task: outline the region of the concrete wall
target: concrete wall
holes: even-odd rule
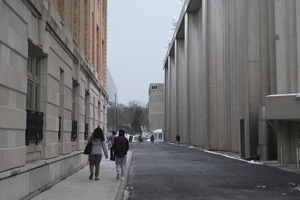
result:
[[[185,60],[183,56],[184,54],[184,41],[181,39],[177,39],[175,42],[175,54],[177,70],[177,75],[176,73],[177,79],[177,98],[176,96],[177,102],[177,128],[176,132],[172,132],[170,133],[171,137],[171,142],[176,142],[176,135],[179,134],[182,138],[182,140],[185,140],[183,127],[184,118],[183,117],[183,108],[184,96],[183,81],[184,79],[182,75],[183,74],[184,66],[184,60]]]
[[[165,93],[164,84],[162,83],[151,83],[149,87],[149,132],[151,133],[157,129],[163,129],[164,127],[164,109]]]
[[[299,116],[300,110],[300,103],[298,93],[296,94],[290,94],[286,95],[282,94],[278,95],[268,95],[266,98],[266,106],[268,109],[266,112],[266,118],[270,120],[300,120],[300,114]],[[280,105],[285,109],[278,109],[277,106]]]
[[[26,61],[28,49],[27,37],[25,40],[27,34],[25,22],[14,12],[21,13],[26,16],[24,5],[16,8],[18,6],[11,7],[12,2],[0,1],[0,2],[0,10],[1,14],[0,23],[1,30],[0,39],[0,94],[1,98],[0,102],[0,125],[1,129],[0,140],[0,156],[3,160],[0,165],[0,171],[8,170],[7,169],[24,165],[26,150],[24,143],[25,143],[26,113],[25,108],[26,104],[27,82],[26,69],[27,63]],[[11,25],[9,21],[13,21],[16,23]],[[12,157],[17,158],[12,161]]]
[[[56,7],[48,0],[37,1],[33,0],[16,1],[0,0],[0,122],[0,157],[2,161],[0,165],[0,199],[14,199],[29,198],[42,190],[74,172],[87,164],[87,157],[82,154],[85,143],[84,137],[85,123],[89,124],[90,133],[98,126],[106,130],[107,123],[106,108],[108,96],[105,88],[106,80],[101,77],[107,76],[97,73],[103,69],[94,66],[95,63],[98,67],[99,62],[94,63],[89,61],[81,48],[73,39],[73,34],[68,25],[64,24]],[[38,101],[38,111],[43,113],[43,139],[39,142],[25,143],[26,120],[27,71],[28,53],[31,52],[40,58],[40,87]],[[78,124],[77,131],[77,138],[71,141],[72,120],[76,120]],[[59,139],[58,133],[59,129],[59,117],[61,117],[61,134]],[[106,61],[100,59],[102,66],[106,68]],[[105,34],[105,29],[100,35]]]
[[[176,133],[170,132],[168,128],[174,126],[176,117],[179,122],[177,131],[181,136],[183,144],[203,147],[207,149],[238,152],[245,158],[255,158],[259,156],[257,151],[258,139],[258,109],[266,104],[266,96],[272,94],[286,94],[299,92],[298,53],[299,39],[299,24],[298,20],[300,3],[294,0],[285,1],[233,0],[224,1],[218,0],[188,0],[183,7],[175,32],[165,59],[165,79],[167,99],[165,104],[171,108],[166,109],[166,120],[169,124],[166,128],[166,139],[173,141]],[[172,93],[178,93],[176,106],[170,106]],[[277,108],[277,113],[281,113],[279,102],[273,102]],[[280,133],[290,135],[286,128]],[[177,114],[171,111],[173,107],[177,107]],[[291,144],[283,142],[289,150]],[[299,119],[298,115],[293,117],[294,121]],[[167,86],[171,84],[176,88]],[[175,70],[177,75],[172,75]],[[172,59],[176,61],[174,66]],[[267,129],[273,129],[270,125]]]
[[[167,66],[166,73],[171,74],[174,68],[177,70],[177,80],[174,79],[166,81],[166,84],[176,81],[175,87],[166,93],[178,92],[177,103],[178,113],[169,112],[171,126],[178,126],[177,132],[166,133],[167,139],[169,134],[172,135],[171,141],[174,141],[176,133],[181,134],[181,141],[187,145],[200,146],[213,150],[224,150],[239,151],[238,138],[231,138],[232,135],[236,136],[237,133],[232,133],[231,118],[233,116],[238,117],[237,109],[230,106],[232,100],[231,95],[226,89],[232,89],[232,85],[231,81],[235,81],[235,77],[231,77],[233,73],[234,67],[232,59],[225,57],[233,54],[229,51],[232,44],[231,39],[231,33],[224,25],[224,21],[234,20],[234,16],[228,16],[233,10],[223,10],[227,7],[224,6],[222,1],[201,1],[200,3],[195,1],[189,1],[184,8],[178,23],[179,25],[173,39],[174,43],[170,47],[169,55],[175,53],[175,67]],[[167,57],[168,59],[167,63],[172,63],[171,57]],[[229,73],[225,73],[228,67],[232,68]],[[178,118],[178,123],[174,123],[173,119]],[[236,132],[240,129],[235,128]],[[234,25],[230,28],[234,29]],[[232,93],[236,92],[233,89]],[[167,104],[170,101],[166,100]]]
[[[296,163],[296,159],[298,155],[296,157],[296,138],[298,135],[298,127],[300,117],[299,113],[296,112],[299,106],[299,103],[296,97],[299,92],[299,62],[298,64],[299,56],[299,39],[300,33],[299,29],[300,25],[299,22],[300,2],[295,0],[288,1],[276,1],[272,4],[274,20],[275,44],[274,53],[275,64],[272,68],[271,79],[271,87],[273,95],[266,98],[266,113],[270,119],[276,120],[277,133],[278,137],[278,142],[277,146],[278,152],[278,159],[282,163]],[[275,106],[277,109],[273,110]],[[287,112],[289,109],[291,112]]]
[[[73,173],[82,168],[87,161],[87,157],[80,152],[74,152],[65,156],[57,157],[52,159],[44,160],[28,164],[22,167],[16,168],[13,170],[9,170],[1,173],[0,189],[1,193],[0,200],[8,200],[30,199],[42,191],[47,189],[61,180],[69,176]]]

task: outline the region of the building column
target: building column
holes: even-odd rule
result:
[[[188,59],[189,53],[189,44],[188,39],[187,37],[189,32],[188,25],[188,14],[185,14],[184,19],[184,25],[185,23],[184,31],[184,35],[186,36],[184,39],[184,64],[182,68],[182,80],[183,88],[182,86],[183,92],[183,129],[182,142],[187,143],[185,144],[190,145],[190,104],[189,106],[190,100],[189,102],[190,94],[190,90],[189,83],[190,85],[189,78],[189,67],[188,69],[189,63]]]
[[[183,90],[183,71],[185,62],[184,46],[184,40],[182,39],[176,39],[175,42],[175,63],[176,67],[177,87],[177,98],[176,96],[177,102],[177,130],[176,134],[179,134],[182,138],[183,136],[183,120],[184,122],[183,113],[183,103],[184,99]]]
[[[171,75],[170,64],[170,59],[168,56],[167,66],[165,66],[165,132],[165,140],[171,142],[171,138],[170,117],[171,119],[170,112],[171,107],[170,106],[171,82],[170,78],[171,80],[170,73]]]
[[[207,32],[207,20],[208,22],[207,13],[207,5],[209,0],[202,0],[202,5],[199,12],[201,16],[200,20],[199,31],[200,44],[199,42],[200,53],[199,51],[200,57],[200,68],[198,72],[199,77],[199,102],[200,106],[199,113],[200,126],[201,134],[199,138],[199,145],[205,147],[203,148],[209,149],[209,143],[210,145],[209,136],[209,117],[208,113],[209,113],[208,107],[209,109],[208,87],[208,74],[209,70],[208,65],[208,56],[207,37],[208,39]]]
[[[175,56],[169,56],[169,64],[170,82],[170,100],[169,98],[170,106],[170,131],[171,141],[175,141],[175,137],[177,133],[177,125],[178,127],[177,118],[177,80],[176,76],[177,72],[177,67],[175,64]]]
[[[190,124],[190,145],[198,146],[200,141],[200,135],[207,133],[202,131],[201,113],[199,112],[201,108],[200,99],[200,94],[203,88],[200,84],[200,79],[202,74],[200,74],[201,68],[202,67],[201,62],[202,58],[201,53],[201,45],[200,47],[201,38],[202,18],[201,11],[193,13],[188,13],[188,34],[186,35],[186,39],[188,43],[188,51],[189,53],[187,59],[188,59],[189,79],[189,102],[190,108],[189,106]]]

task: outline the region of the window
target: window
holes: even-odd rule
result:
[[[27,71],[27,75],[28,79],[27,86],[26,108],[32,110],[36,110],[36,112],[39,108],[39,103],[40,83],[40,59],[32,53],[30,51],[28,56]]]
[[[88,130],[89,124],[87,123],[85,123],[84,136],[84,140],[87,140],[88,138],[88,133],[89,135]]]
[[[28,144],[34,142],[36,144],[43,139],[43,113],[39,112],[39,108],[40,82],[40,59],[34,54],[30,52],[29,53],[27,63],[27,76],[28,80],[27,85],[26,108],[27,113],[26,132],[26,145],[30,145]]]
[[[73,120],[72,119],[72,124],[71,139],[72,141],[76,141],[77,137],[77,121]]]
[[[158,86],[152,86],[152,90],[157,90],[158,88]]]
[[[76,117],[76,101],[77,91],[79,84],[76,80],[73,79],[73,83],[72,98],[72,124],[71,139],[72,141],[76,141],[78,135],[77,134],[78,125],[76,124],[78,124],[76,120],[75,121]]]

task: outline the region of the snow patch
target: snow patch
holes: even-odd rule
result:
[[[237,160],[249,163],[250,164],[262,164],[264,163],[257,162],[253,160],[249,161],[239,158],[232,156],[231,156],[224,154],[216,152],[205,150],[200,149],[198,150],[213,154],[223,156],[228,158]],[[197,149],[196,147],[192,146],[188,146],[188,148],[193,149]],[[168,143],[174,145],[179,145],[176,143]],[[182,145],[178,144],[180,145],[178,146],[184,146]]]
[[[223,156],[228,158],[237,160],[249,163],[250,164],[262,164],[262,163],[254,161],[254,160],[249,161],[239,158],[232,156],[231,156],[224,154],[211,151],[205,150],[203,151],[205,152],[217,155]]]
[[[300,191],[300,186],[296,186],[298,187],[294,187],[293,189],[299,191]]]

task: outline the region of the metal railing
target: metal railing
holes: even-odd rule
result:
[[[77,139],[77,121],[73,120],[72,121],[72,127],[71,136],[71,140],[74,141]]]
[[[87,123],[85,123],[85,127],[84,138],[86,141],[88,138],[88,128],[89,124]]]
[[[62,120],[60,116],[59,119],[59,125],[58,136],[58,140],[60,140],[61,136],[61,120]]]
[[[25,136],[26,141],[26,145],[29,145],[29,143],[33,143],[38,144],[43,138],[43,117],[45,115],[41,112],[31,110],[27,109],[27,113],[26,130],[26,138]]]

